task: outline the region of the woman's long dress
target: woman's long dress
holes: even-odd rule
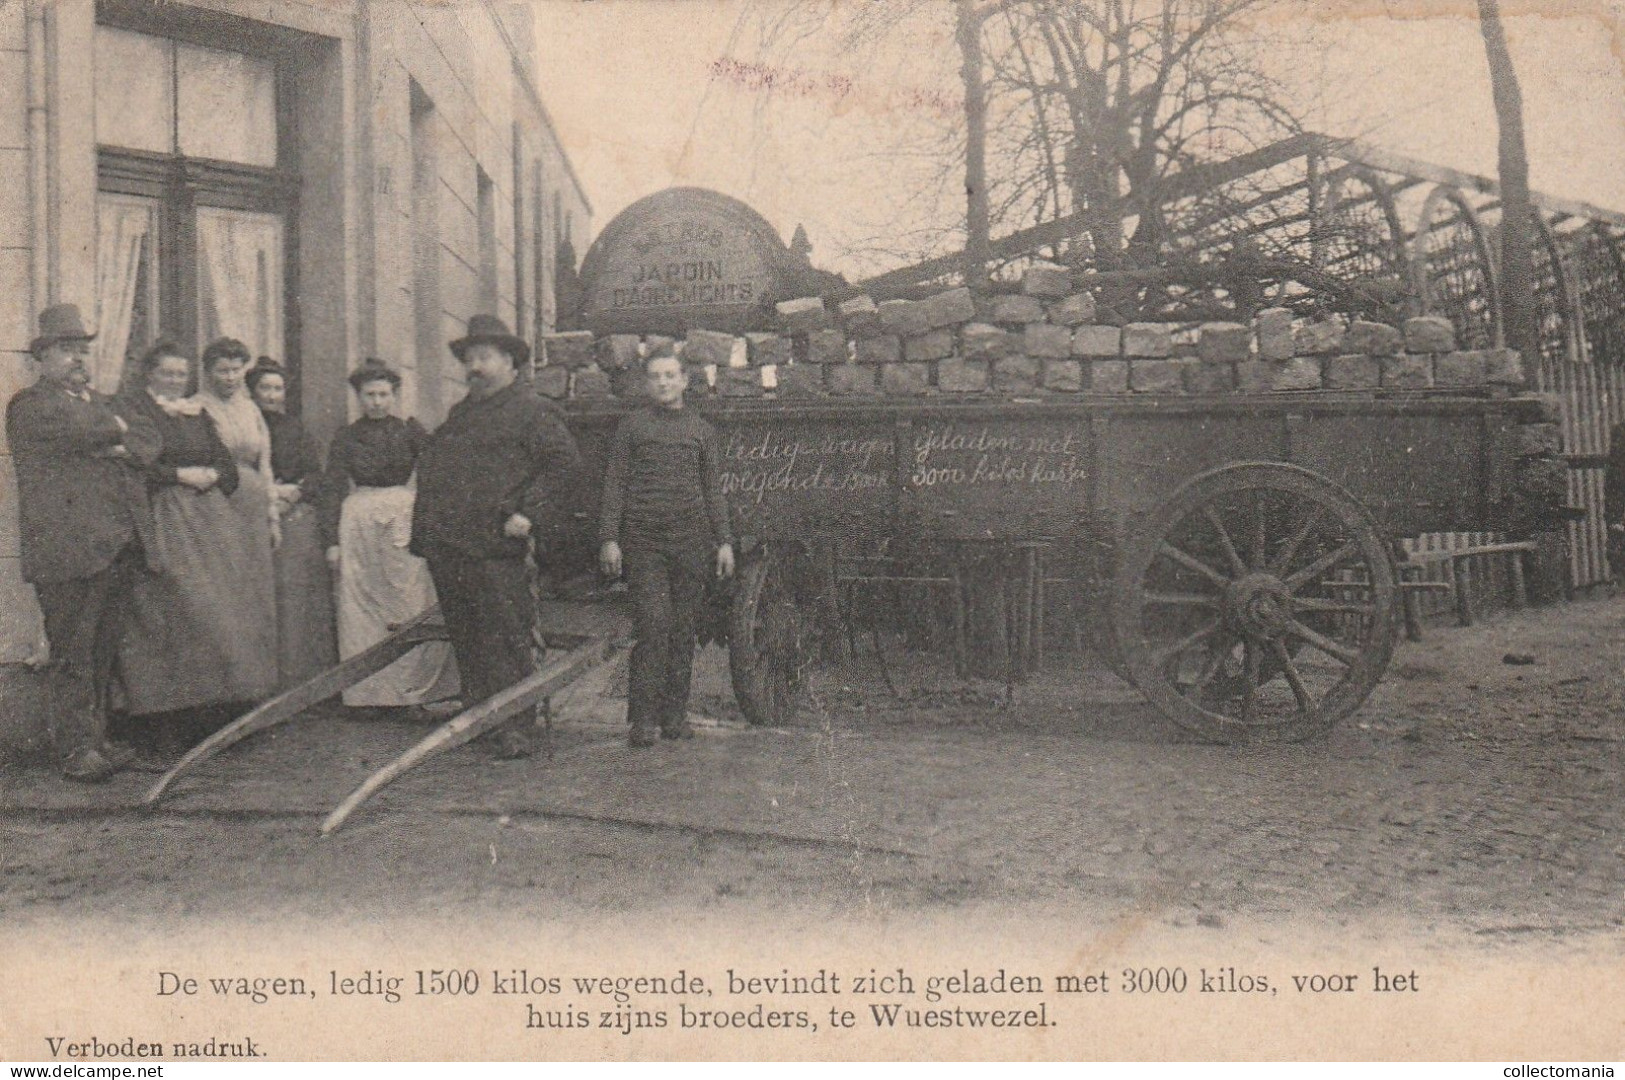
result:
[[[146,471],[155,521],[154,542],[160,573],[139,574],[129,600],[118,650],[118,667],[129,713],[140,716],[210,705],[257,700],[273,693],[276,673],[273,643],[246,625],[241,588],[244,579],[254,577],[258,552],[245,545],[240,519],[228,501],[239,487],[239,471],[206,411],[180,403],[167,409],[144,391],[131,396],[131,408],[145,413],[163,437],[162,454]],[[207,465],[219,473],[217,485],[201,492],[178,481],[178,468]]]
[[[426,562],[409,552],[414,491],[409,485],[426,431],[414,420],[387,417],[380,420],[359,419],[337,434],[330,450],[320,503],[324,540],[340,548],[337,612],[339,651],[344,660],[361,652],[437,603]],[[448,642],[425,643],[342,695],[346,706],[408,706],[440,701],[457,695],[460,686]]]
[[[281,540],[273,555],[277,612],[279,686],[286,688],[309,679],[338,663],[332,579],[325,557],[315,500],[321,474],[318,450],[297,419],[278,412],[263,414],[270,434],[273,478],[278,484],[299,486],[301,499],[280,513]]]
[[[260,700],[274,693],[277,682],[276,662],[278,645],[277,616],[273,556],[277,512],[271,497],[271,450],[269,433],[259,408],[244,391],[224,400],[206,389],[188,400],[199,403],[212,419],[219,436],[237,466],[239,483],[227,500],[236,517],[240,543],[246,557],[234,585],[233,635],[266,659],[269,676],[266,688],[243,700]]]

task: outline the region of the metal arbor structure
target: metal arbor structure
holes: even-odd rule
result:
[[[1462,349],[1503,345],[1497,293],[1501,204],[1496,181],[1385,151],[1360,142],[1306,132],[1229,160],[1176,173],[1163,183],[1159,202],[1137,226],[1140,269],[1094,276],[1100,306],[1121,319],[1195,322],[1229,318],[1245,321],[1257,308],[1282,305],[1307,318],[1335,313],[1394,322],[1413,315],[1436,314],[1450,318]],[[1625,420],[1625,214],[1533,191],[1536,304],[1540,328],[1539,389],[1563,400],[1563,451],[1570,461],[1569,502],[1587,513],[1569,526],[1571,585],[1583,587],[1609,580],[1602,470],[1611,426]],[[1090,280],[1081,213],[1012,233],[990,245],[996,273],[1041,258],[1073,266]],[[956,253],[877,276],[859,286],[878,298],[953,279],[964,257]]]

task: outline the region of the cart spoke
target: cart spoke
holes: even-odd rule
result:
[[[1354,541],[1349,541],[1285,578],[1284,581],[1289,590],[1295,592],[1310,580],[1315,578],[1322,572],[1358,552],[1359,546]]]
[[[1229,586],[1229,579],[1199,560],[1164,540],[1160,546],[1159,553],[1179,564],[1206,577],[1222,588]]]
[[[1170,662],[1219,631],[1219,622],[1216,618],[1197,630],[1157,653],[1155,665],[1158,670],[1165,670]]]
[[[1222,601],[1222,597],[1215,594],[1193,593],[1169,593],[1155,592],[1144,594],[1144,602],[1148,605],[1215,607]]]
[[[1227,650],[1221,645],[1208,650],[1203,666],[1194,682],[1186,686],[1177,687],[1184,697],[1200,699],[1222,669],[1227,655]]]
[[[1295,618],[1287,621],[1287,632],[1302,639],[1323,653],[1352,667],[1359,658],[1359,650],[1336,641],[1305,625]]]
[[[1313,711],[1313,700],[1289,652],[1281,640],[1276,639],[1271,642],[1274,653],[1281,664],[1286,679],[1291,688],[1301,712],[1307,714]]]
[[[1321,517],[1322,507],[1315,505],[1296,530],[1292,533],[1279,551],[1269,568],[1270,572],[1278,576],[1284,573],[1299,549]]]
[[[1266,535],[1265,493],[1261,490],[1254,493],[1254,530],[1252,538],[1251,565],[1253,569],[1262,570],[1266,567],[1265,553]]]
[[[1241,706],[1241,718],[1244,723],[1253,723],[1256,715],[1257,692],[1261,679],[1261,657],[1253,639],[1243,638],[1243,644],[1245,660],[1244,667],[1244,688]]]
[[[1356,601],[1309,597],[1294,597],[1291,602],[1295,610],[1304,611],[1327,612],[1355,614],[1368,617],[1374,614],[1376,610],[1375,605]]]
[[[1221,547],[1236,577],[1244,576],[1247,571],[1246,565],[1239,554],[1222,520],[1214,507],[1210,504],[1203,507],[1203,513],[1215,531]]]

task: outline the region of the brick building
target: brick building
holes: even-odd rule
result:
[[[494,310],[529,339],[553,327],[556,253],[566,239],[585,250],[591,209],[536,90],[531,5],[493,0],[452,4],[426,0],[0,0],[0,400],[32,381],[27,350],[36,311],[53,302],[75,301],[98,331],[92,376],[101,390],[120,386],[125,361],[161,334],[200,344],[225,333],[289,365],[293,406],[323,441],[349,418],[348,371],[365,355],[380,355],[402,368],[404,408],[433,426],[460,395],[460,372],[445,347],[471,313]],[[34,657],[42,640],[32,589],[19,580],[16,490],[6,448],[0,443],[0,665]]]

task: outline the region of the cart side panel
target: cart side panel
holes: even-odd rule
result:
[[[1104,536],[1122,540],[1131,521],[1156,507],[1191,476],[1222,465],[1249,460],[1287,461],[1288,445],[1284,419],[1280,414],[1207,416],[1183,415],[1103,417],[1095,422],[1100,478],[1099,502]]]
[[[897,485],[897,426],[886,418],[718,417],[724,492],[731,506],[737,533],[756,537],[816,539],[882,537],[894,533]]]
[[[1451,415],[1362,416],[1356,415],[1318,415],[1290,418],[1291,460],[1343,486],[1375,516],[1388,535],[1411,536],[1426,532],[1486,527],[1486,498],[1491,478],[1484,473],[1493,466],[1483,414]]]
[[[937,539],[1024,539],[1073,537],[1090,513],[1094,472],[1089,420],[1085,417],[986,418],[924,415],[915,417],[901,425],[897,442],[906,456],[901,468],[903,497],[900,515],[908,529],[920,535]]]

